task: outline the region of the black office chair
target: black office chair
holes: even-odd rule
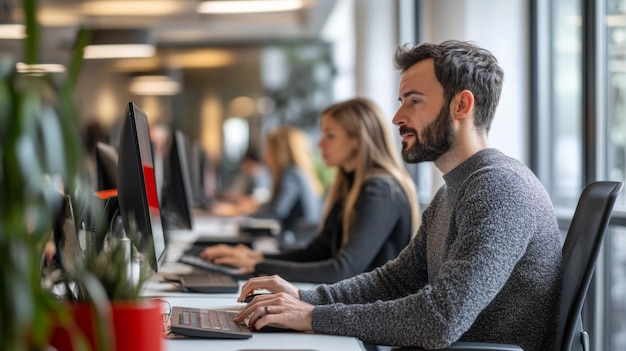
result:
[[[563,277],[560,311],[556,341],[554,351],[589,351],[589,336],[582,326],[580,315],[590,281],[592,277],[602,241],[608,225],[615,201],[623,186],[622,182],[600,181],[589,184],[583,191],[578,202],[562,251]],[[515,345],[472,342],[457,342],[439,351],[524,351],[521,347]],[[423,351],[418,348],[393,348],[394,351]]]

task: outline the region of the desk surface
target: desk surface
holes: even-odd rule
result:
[[[304,351],[334,351],[338,350],[347,351],[363,351],[362,345],[356,338],[306,333],[291,332],[279,333],[267,333],[255,332],[250,339],[240,340],[200,339],[166,339],[164,350],[169,351],[176,351],[180,350],[191,351],[199,350],[242,351],[246,350],[271,351],[283,350]],[[221,298],[212,298],[208,297],[203,299],[174,297],[168,297],[162,298],[169,302],[171,306],[176,306],[225,309],[238,311],[244,305],[236,302],[234,295],[231,301]]]

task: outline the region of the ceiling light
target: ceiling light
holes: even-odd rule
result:
[[[168,66],[193,69],[194,68],[212,68],[230,66],[236,60],[232,52],[216,49],[200,49],[183,52],[178,52],[167,56],[167,62]]]
[[[90,44],[85,47],[83,57],[87,59],[127,58],[133,58],[150,57],[154,55],[156,50],[150,37],[150,32],[145,29],[99,29],[93,31],[92,38]]]
[[[111,67],[116,71],[123,72],[156,71],[161,67],[169,67],[177,69],[196,69],[225,67],[233,64],[236,60],[234,54],[228,50],[210,49],[195,49],[191,50],[182,50],[175,52],[147,58],[133,58],[116,60]]]
[[[28,64],[21,62],[16,63],[16,68],[17,72],[21,73],[39,75],[37,74],[56,73],[63,73],[67,71],[64,65],[58,64]]]
[[[207,0],[200,3],[197,9],[198,13],[223,14],[248,13],[271,12],[291,11],[299,9],[303,7],[303,4],[301,0],[274,0],[270,1],[266,0],[243,0],[219,1]]]
[[[147,75],[145,76],[138,76],[132,79],[129,84],[129,89],[132,94],[137,95],[175,95],[179,93],[181,89],[181,84],[168,76],[162,75]]]
[[[111,66],[114,71],[125,72],[151,71],[155,71],[163,66],[162,59],[158,56],[152,56],[154,57],[140,58],[136,58],[120,59],[113,62]]]
[[[37,18],[38,21],[42,27],[76,27],[80,26],[83,21],[84,23],[84,17],[80,13],[73,11],[69,11],[65,8],[46,7],[45,11],[39,11]]]
[[[158,16],[171,15],[186,9],[187,5],[183,1],[145,0],[126,0],[122,2],[109,0],[107,1],[101,0],[93,1],[83,2],[81,6],[81,13],[92,16]]]
[[[0,2],[0,39],[22,39],[26,38],[25,26],[23,24],[17,23],[13,20],[13,9],[12,4],[9,0],[5,0]]]
[[[12,24],[0,24],[0,39],[22,39],[26,38],[25,26],[21,24]]]
[[[147,44],[110,44],[108,45],[88,45],[84,50],[84,59],[99,59],[122,58],[137,58],[154,56],[155,50],[154,46]]]

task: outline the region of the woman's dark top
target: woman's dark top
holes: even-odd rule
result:
[[[342,223],[343,203],[335,203],[318,235],[305,248],[274,254],[266,254],[264,260],[256,265],[254,274],[277,274],[289,281],[320,283],[333,283],[373,269],[396,257],[412,238],[411,208],[407,196],[397,181],[389,175],[379,175],[365,181],[355,205],[354,222],[351,235],[346,245],[342,247],[343,230]]]

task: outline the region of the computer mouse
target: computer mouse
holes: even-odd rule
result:
[[[268,293],[254,293],[250,295],[249,295],[244,298],[244,301],[245,303],[249,303],[254,297],[260,295],[264,295]]]

